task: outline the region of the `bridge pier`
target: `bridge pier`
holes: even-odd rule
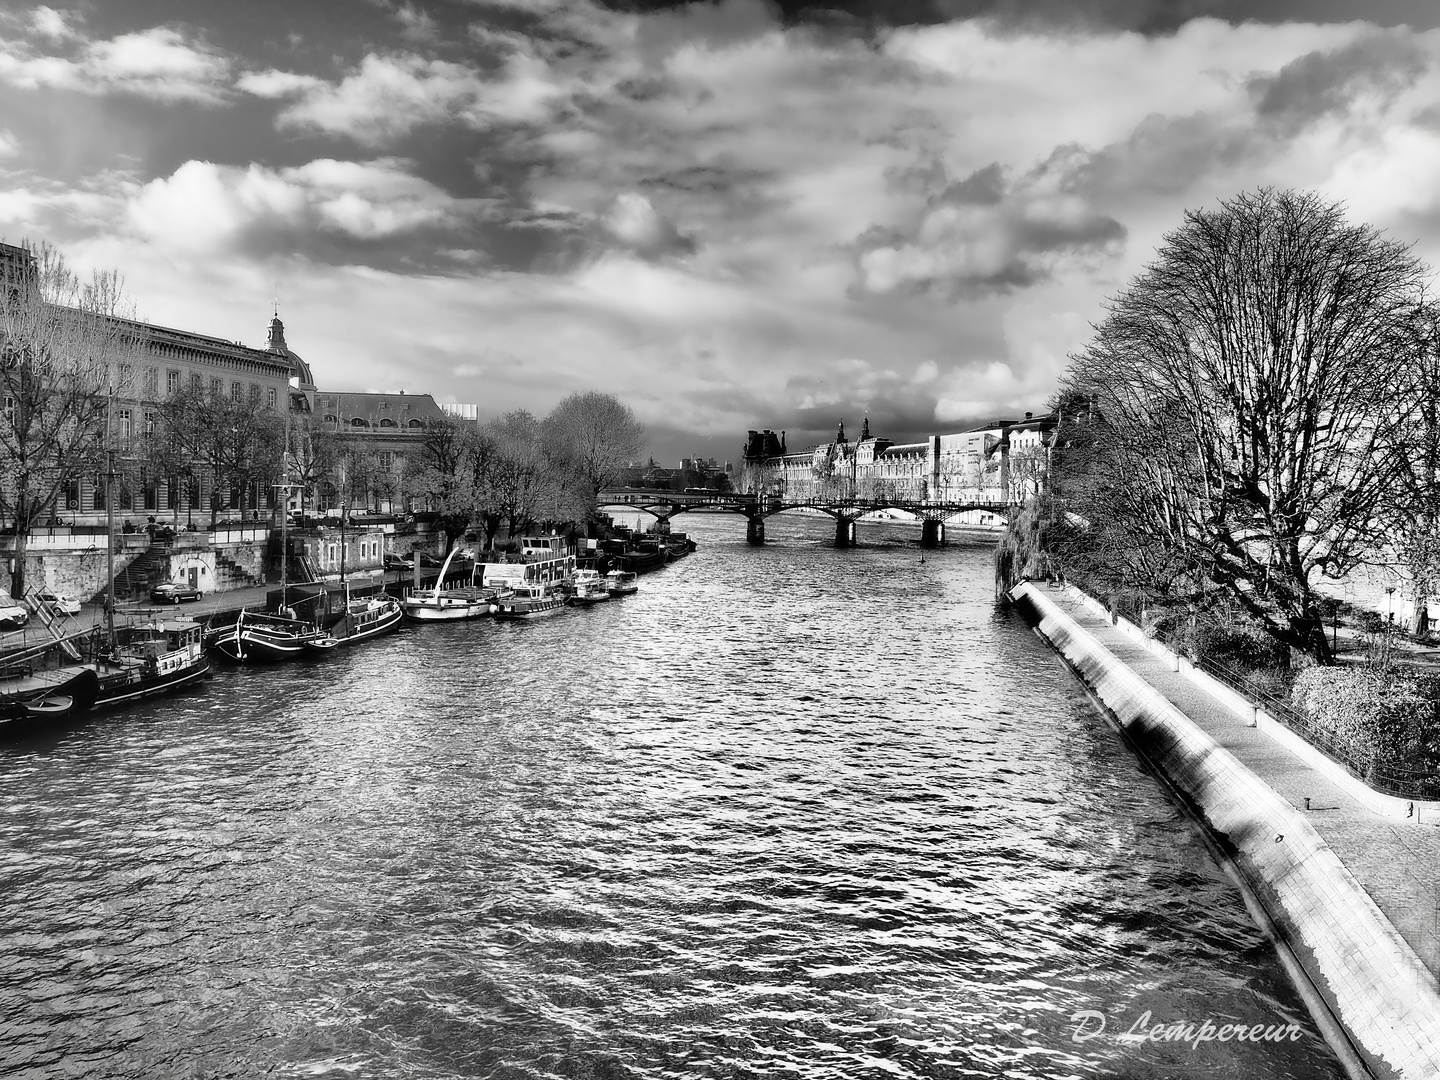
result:
[[[762,545],[765,540],[764,517],[754,516],[747,518],[747,527],[746,538],[748,543],[754,545]]]
[[[922,548],[934,548],[945,544],[945,534],[944,523],[940,520],[927,519],[922,522],[921,544]]]
[[[842,517],[837,517],[836,522],[835,547],[840,548],[855,546],[857,535],[855,520]]]

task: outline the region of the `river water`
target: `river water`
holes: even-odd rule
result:
[[[700,553],[643,579],[639,595],[525,625],[488,622],[417,627],[311,665],[221,670],[203,689],[0,747],[0,1073],[8,1077],[1082,1077],[1342,1077],[1237,894],[1187,820],[1136,763],[1071,676],[1021,621],[994,605],[988,545],[956,543],[922,558],[912,530],[862,526],[862,547],[835,551],[826,521],[772,518],[765,548],[746,547],[741,519],[690,518]],[[1141,1043],[1116,1038],[1141,1023],[1298,1024],[1284,1043]]]

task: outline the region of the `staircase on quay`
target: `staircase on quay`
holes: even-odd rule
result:
[[[161,544],[152,544],[116,574],[112,583],[116,600],[126,600],[144,597],[165,578],[170,550],[168,546]],[[91,602],[104,601],[102,593]]]

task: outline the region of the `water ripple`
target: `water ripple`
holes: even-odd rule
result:
[[[414,629],[319,665],[222,671],[205,689],[0,748],[0,881],[8,917],[0,927],[0,1070],[10,1077],[810,1077],[1341,1076],[1232,888],[1189,825],[1130,757],[1046,648],[992,603],[987,549],[957,544],[920,562],[911,535],[876,530],[853,552],[827,548],[824,523],[774,520],[766,548],[748,549],[733,522],[698,521],[703,553],[645,579],[637,596],[530,625],[472,624]],[[1304,1024],[1304,1039],[1291,1045],[1126,1046],[1109,1037],[1076,1043],[1072,1012],[1100,1009],[1120,1031],[1149,1010],[1155,1018]]]

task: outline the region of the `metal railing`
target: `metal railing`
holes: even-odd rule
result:
[[[1367,756],[1360,755],[1285,699],[1268,692],[1237,670],[1211,658],[1203,657],[1194,662],[1196,667],[1255,703],[1272,718],[1343,767],[1352,775],[1380,793],[1406,799],[1440,800],[1440,775],[1433,769],[1419,768],[1383,758],[1377,753]]]

